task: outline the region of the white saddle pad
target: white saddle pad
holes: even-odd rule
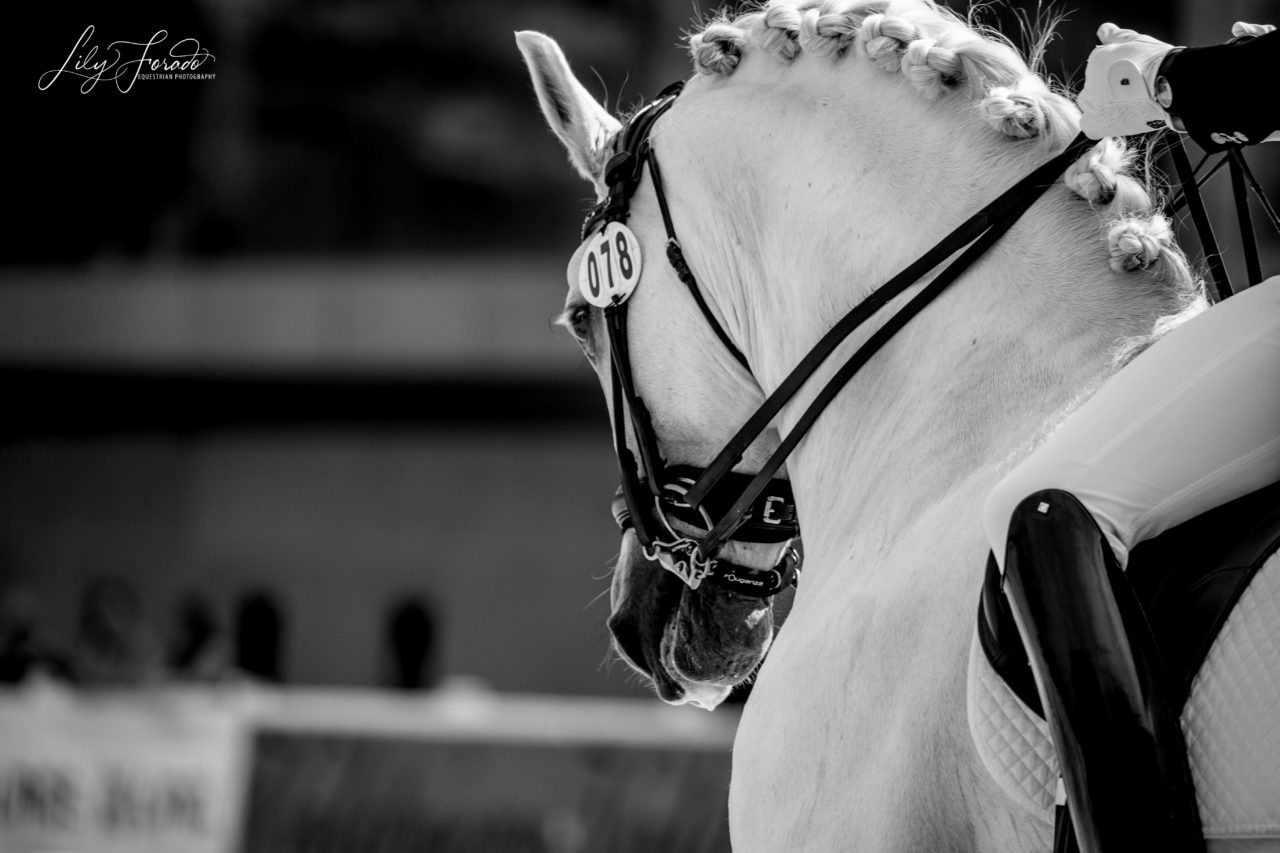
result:
[[[1205,838],[1280,838],[1280,551],[1267,559],[1229,616],[1192,685],[1182,718]],[[1046,724],[1030,711],[995,673],[980,648],[975,631],[968,674],[968,715],[971,733],[983,763],[1004,791],[1022,807],[1051,824],[1059,768]]]

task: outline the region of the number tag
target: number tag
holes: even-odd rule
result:
[[[626,301],[635,289],[641,273],[641,259],[639,243],[634,234],[623,223],[611,222],[601,231],[588,238],[587,245],[579,270],[579,288],[584,298],[592,305],[603,308]]]

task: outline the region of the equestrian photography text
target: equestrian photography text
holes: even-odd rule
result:
[[[65,75],[83,80],[79,87],[81,94],[88,94],[104,81],[113,82],[120,93],[128,93],[138,80],[214,79],[215,75],[198,71],[206,63],[216,61],[214,56],[194,38],[179,39],[170,46],[166,55],[160,55],[161,47],[169,38],[168,30],[160,29],[145,42],[122,40],[111,41],[100,53],[98,44],[94,44],[95,26],[90,23],[81,34],[59,67],[50,69],[41,74],[37,86],[42,91],[47,90]]]

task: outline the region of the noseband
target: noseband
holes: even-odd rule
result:
[[[847,313],[809,352],[705,469],[664,464],[649,414],[634,385],[627,341],[627,301],[639,277],[639,246],[625,226],[632,198],[647,164],[667,235],[666,258],[686,286],[709,325],[734,358],[750,371],[750,365],[711,312],[685,259],[674,229],[650,135],[656,120],[672,106],[684,86],[678,81],[628,119],[605,170],[608,196],[587,215],[582,232],[583,241],[601,241],[586,262],[603,264],[610,251],[633,249],[636,256],[630,286],[603,298],[593,286],[593,304],[602,305],[611,354],[612,424],[622,481],[613,505],[615,519],[623,530],[633,527],[648,560],[668,555],[667,567],[696,589],[704,579],[746,595],[768,597],[795,581],[799,562],[797,551],[789,545],[775,568],[759,572],[717,558],[725,542],[784,543],[800,534],[790,483],[774,476],[803,436],[856,371],[904,325],[993,245],[1092,142],[1080,134],[1065,150],[1014,185]],[[840,343],[888,302],[959,251],[959,255],[895,313],[843,364],[817,395],[759,472],[753,475],[732,472],[749,447]],[[683,535],[672,527],[673,518],[708,532],[699,536]],[[640,458],[638,464],[627,443],[624,417],[629,417]],[[597,267],[592,285],[602,276]]]

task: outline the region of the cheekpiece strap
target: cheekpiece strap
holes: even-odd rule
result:
[[[767,571],[752,570],[716,559],[716,549],[705,549],[700,541],[675,532],[671,525],[674,520],[704,531],[715,527],[705,508],[692,506],[682,498],[703,473],[699,468],[665,466],[647,410],[634,385],[627,343],[627,301],[616,299],[604,311],[611,353],[612,420],[622,482],[613,505],[613,514],[621,530],[632,528],[649,559],[661,552],[670,558],[667,566],[695,590],[704,578],[745,595],[767,598],[794,581],[799,562],[798,549],[789,546],[777,566]],[[663,90],[656,98],[633,115],[615,141],[615,149],[604,170],[608,194],[586,217],[581,234],[584,240],[611,223],[623,223],[628,219],[630,202],[648,164],[667,239],[667,256],[681,281],[689,288],[702,314],[733,357],[749,370],[749,366],[710,310],[679,247],[658,164],[648,138],[655,122],[674,102],[684,85],[679,81]],[[742,521],[732,538],[740,542],[770,544],[786,543],[799,537],[798,519],[788,482],[777,478],[737,515]],[[728,512],[734,505],[733,488],[745,488],[752,476],[732,473],[702,505]],[[639,460],[629,451],[625,426],[628,417],[633,428]]]

